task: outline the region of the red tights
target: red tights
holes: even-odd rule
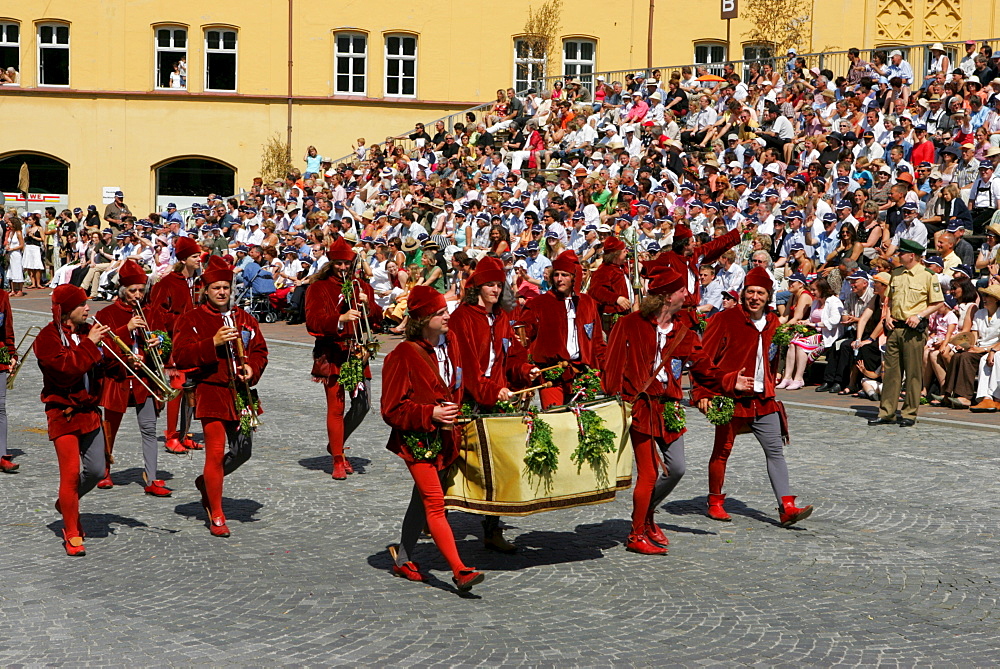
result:
[[[221,419],[205,418],[202,422],[205,440],[205,459],[203,474],[205,489],[209,504],[211,517],[223,516],[222,499],[224,472],[223,466],[228,443],[228,439],[224,423]]]
[[[408,468],[423,502],[426,523],[436,545],[448,563],[454,574],[458,575],[461,571],[467,569],[459,556],[452,529],[445,515],[443,491],[438,471],[435,466],[427,462],[412,463],[406,462]]]
[[[168,438],[174,436],[182,439],[183,435],[178,435],[177,431],[178,427],[178,422],[182,399],[182,395],[179,395],[167,403],[167,419],[165,433]],[[181,387],[174,384],[174,379],[171,379],[171,387],[176,388]]]
[[[659,472],[660,460],[656,449],[655,438],[630,429],[630,435],[635,456],[637,473],[633,493],[632,534],[643,534],[645,525],[650,515],[653,491]]]
[[[754,418],[733,417],[728,424],[716,428],[713,450],[709,463],[709,493],[714,494],[721,494],[724,484],[728,458],[731,453],[735,440],[735,436],[743,432],[748,424],[752,422]]]
[[[338,383],[324,385],[327,404],[326,422],[328,437],[328,450],[335,459],[344,455],[344,428],[345,394],[342,386]]]
[[[79,499],[92,489],[103,475],[105,466],[103,443],[100,430],[95,431],[81,436],[73,434],[57,437],[53,442],[57,457],[59,468],[58,507],[63,517],[65,536],[70,537],[82,536],[79,513]]]

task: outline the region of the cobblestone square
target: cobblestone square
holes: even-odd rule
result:
[[[228,541],[210,537],[193,483],[203,456],[160,454],[160,474],[175,491],[173,498],[157,499],[142,495],[138,430],[128,414],[116,444],[115,489],[92,491],[81,503],[88,553],[81,559],[66,558],[58,539],[61,523],[52,507],[59,475],[38,398],[41,377],[32,359],[8,398],[11,444],[22,473],[0,477],[4,584],[0,591],[0,665],[291,665],[674,666],[725,665],[824,666],[833,664],[989,666],[998,664],[998,457],[996,431],[918,424],[914,429],[868,428],[861,418],[797,408],[789,410],[793,440],[788,453],[793,492],[817,510],[801,527],[779,528],[761,451],[751,436],[740,437],[729,464],[727,507],[735,522],[717,523],[703,515],[712,431],[701,417],[690,420],[687,476],[656,516],[671,537],[670,555],[660,558],[627,554],[622,545],[629,526],[630,493],[612,503],[506,520],[507,534],[522,550],[512,557],[483,551],[478,517],[455,513],[450,516],[464,559],[488,575],[470,596],[456,596],[443,561],[429,539],[418,545],[416,558],[434,577],[428,585],[392,578],[385,545],[396,541],[411,482],[400,460],[383,448],[388,430],[375,410],[348,443],[356,474],[341,482],[331,481],[325,447],[323,393],[309,380],[310,347],[275,344],[260,390],[266,411],[251,461],[225,481],[225,509],[233,535]],[[18,331],[45,318],[19,313]]]

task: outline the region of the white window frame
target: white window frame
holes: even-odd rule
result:
[[[748,83],[749,71],[750,63],[758,63],[762,65],[765,63],[775,64],[776,60],[773,53],[774,46],[771,44],[760,42],[753,42],[742,45],[743,64],[741,76],[742,81]],[[760,51],[765,51],[769,54],[766,58],[760,55]],[[752,57],[747,54],[751,50],[755,55]]]
[[[595,40],[586,38],[569,38],[563,40],[562,50],[563,58],[563,76],[572,76],[580,82],[584,87],[593,92],[594,75],[596,67],[596,58],[597,44]],[[591,59],[580,58],[583,44],[589,44],[591,48]],[[577,58],[567,58],[567,46],[572,43],[576,45]],[[581,67],[590,67],[589,72],[580,72]]]
[[[706,66],[710,73],[720,75],[723,70],[724,65],[728,62],[729,53],[728,44],[720,41],[702,41],[694,43],[694,64]],[[713,47],[720,47],[722,50],[722,58],[717,61],[710,60],[703,62],[698,60],[698,48],[706,48],[710,59]]]
[[[543,53],[540,57],[536,56],[530,43],[524,38],[515,38],[514,43],[512,80],[515,91],[519,93],[530,87],[543,88],[547,70],[547,53]],[[528,79],[518,79],[518,69],[521,65],[528,67]],[[523,43],[528,55],[522,57],[518,57],[518,46]],[[540,68],[538,77],[533,80],[531,76],[531,70],[534,66]],[[525,82],[526,86],[520,87],[519,81]]]
[[[207,92],[237,92],[239,87],[239,31],[235,29],[227,27],[210,27],[204,29],[204,51],[205,55],[204,62],[204,90]],[[234,54],[234,89],[215,89],[209,88],[209,55],[214,53],[227,54]],[[221,46],[224,42],[223,33],[234,33],[236,36],[236,46],[232,49],[226,49]],[[220,33],[220,48],[210,48],[208,42],[208,37],[210,32],[216,32]]]
[[[416,35],[404,33],[390,33],[384,35],[384,97],[413,99],[417,97],[417,72],[419,53],[419,41]],[[413,94],[400,93],[389,93],[389,60],[400,60],[400,74],[396,75],[400,84],[399,90],[402,91],[405,77],[402,73],[402,62],[413,61]],[[414,40],[414,52],[412,56],[403,54],[389,54],[389,40],[396,37],[401,40],[410,39]]]
[[[338,95],[358,95],[367,96],[368,75],[370,70],[369,57],[369,37],[366,33],[347,31],[336,31],[334,35],[334,78],[333,85],[334,93]],[[348,76],[351,90],[344,91],[338,88],[338,78],[342,75],[339,70],[340,58],[346,58],[350,63]],[[353,91],[353,81],[358,75],[354,72],[356,60],[361,60],[364,64],[363,84],[361,91]],[[339,41],[341,37],[350,37],[351,52],[340,52],[339,47]],[[360,54],[353,51],[354,41],[354,40],[361,37],[364,41],[364,51]]]
[[[37,24],[36,29],[36,44],[37,74],[38,86],[42,87],[69,88],[71,83],[72,60],[71,44],[72,40],[70,28],[70,24],[65,22],[46,22]],[[67,84],[58,84],[44,83],[42,80],[42,63],[43,65],[42,52],[45,49],[64,49],[68,52],[67,65]],[[58,34],[58,28],[65,28],[67,31],[67,40],[65,44],[55,42],[43,43],[41,36],[42,30],[47,27],[52,28],[54,36]]]
[[[11,21],[0,22],[0,47],[4,47],[9,48],[13,47],[17,49],[17,61],[16,68],[19,79],[22,75],[21,68],[21,52],[20,37],[22,33],[20,23]],[[7,41],[6,35],[8,26],[13,26],[17,28],[18,36],[18,40],[11,42]],[[3,84],[9,86],[18,86],[21,84]]]
[[[169,77],[167,86],[161,86],[159,82],[159,54],[163,52],[177,53],[183,50],[185,63],[188,58],[188,51],[190,43],[190,32],[187,27],[180,25],[156,25],[154,29],[153,39],[154,49],[154,88],[158,90],[188,90],[188,81],[180,89],[172,89],[169,85]],[[160,46],[159,39],[159,30],[166,30],[170,32],[170,46],[164,47]],[[182,49],[174,46],[175,32],[179,30],[185,33],[185,45]]]

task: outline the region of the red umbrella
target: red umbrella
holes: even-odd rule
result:
[[[696,81],[701,82],[724,82],[725,80],[724,78],[717,75],[711,74],[707,74],[701,76],[696,79]]]

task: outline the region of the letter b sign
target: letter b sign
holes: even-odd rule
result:
[[[738,17],[738,8],[737,4],[738,0],[721,0],[721,19],[734,19]]]

